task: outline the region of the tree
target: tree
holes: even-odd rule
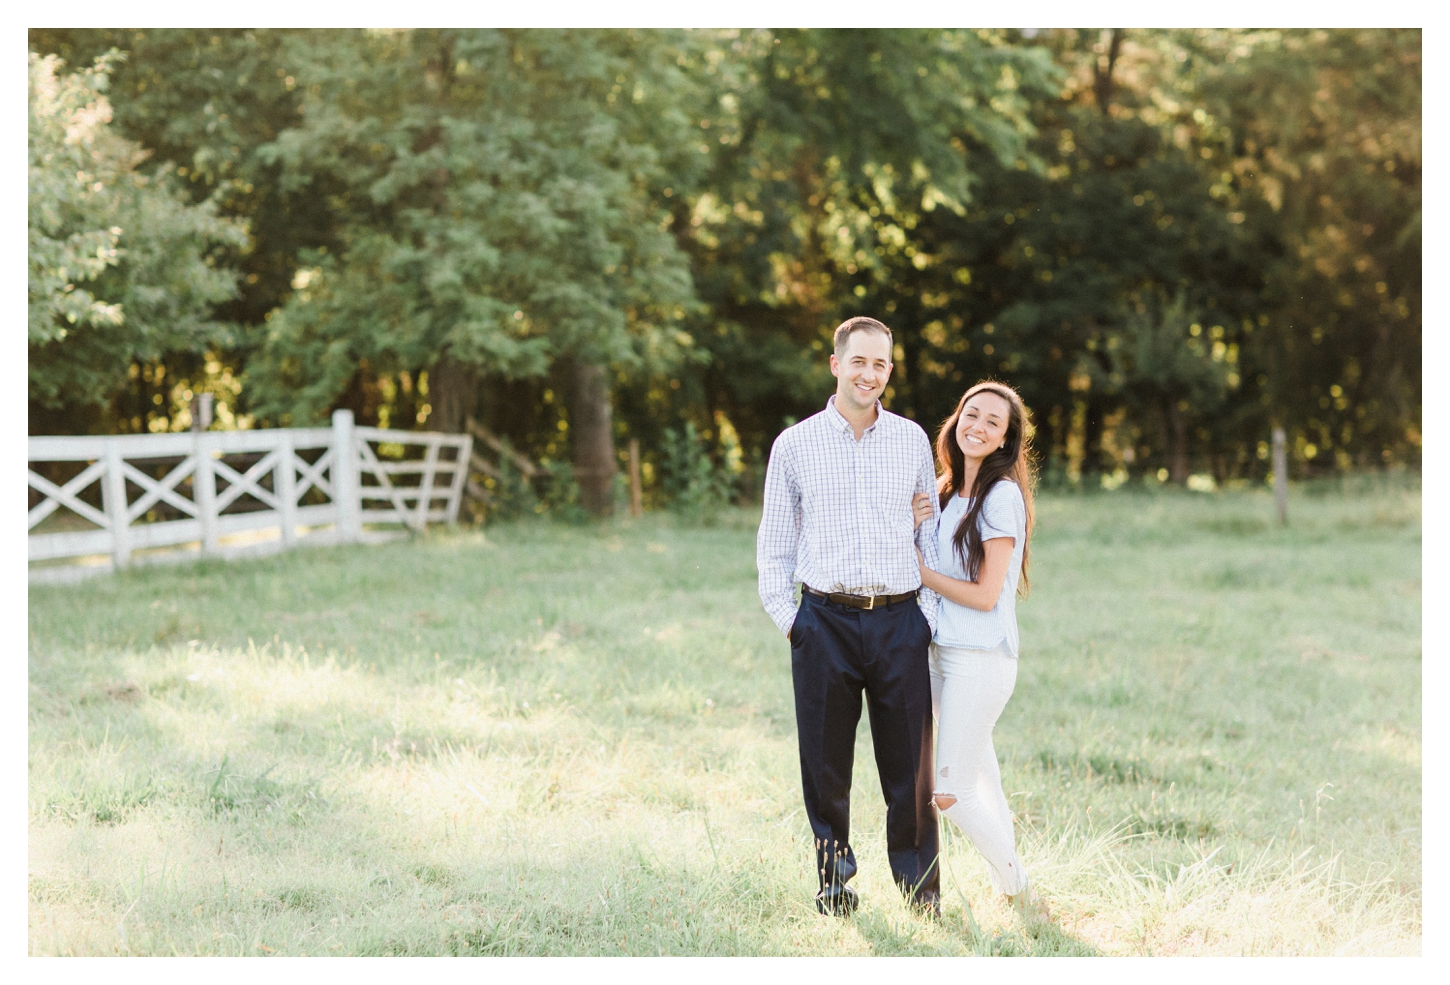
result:
[[[1162,447],[1168,449],[1170,480],[1181,485],[1189,479],[1189,417],[1214,412],[1238,380],[1227,345],[1222,339],[1222,326],[1217,339],[1201,314],[1189,308],[1182,292],[1170,300],[1158,293],[1125,317],[1120,343],[1110,350],[1114,367],[1142,416],[1158,418]]]
[[[896,328],[896,367],[886,405],[931,427],[974,379],[995,375],[1016,384],[1034,409],[1050,474],[1213,471],[1220,479],[1263,473],[1271,423],[1290,430],[1298,473],[1418,460],[1420,384],[1419,31],[1128,30],[480,31],[45,30],[30,31],[31,49],[83,66],[114,47],[126,53],[105,62],[115,119],[94,132],[99,158],[40,172],[32,199],[32,391],[93,396],[85,408],[32,401],[32,425],[55,431],[157,426],[156,397],[184,392],[205,365],[246,371],[240,400],[266,424],[312,421],[343,405],[369,423],[458,430],[471,413],[549,467],[568,455],[594,509],[606,507],[619,438],[641,439],[647,481],[668,471],[665,434],[688,423],[716,462],[737,442],[748,473],[782,426],[820,408],[830,327],[851,314],[874,313]],[[232,294],[197,288],[192,265],[243,275]],[[244,222],[252,237],[206,233],[205,215]],[[135,376],[118,387],[106,368],[130,363]],[[125,206],[144,185],[150,204]]]
[[[280,30],[161,29],[31,29],[30,48],[42,54],[55,53],[77,65],[114,48],[126,56],[111,68],[108,90],[112,96],[115,130],[152,152],[140,168],[145,174],[170,163],[194,202],[214,201],[219,213],[245,222],[252,237],[243,249],[225,252],[226,264],[243,274],[237,297],[220,307],[219,315],[244,327],[232,355],[239,365],[245,362],[254,340],[246,329],[254,327],[291,292],[299,250],[333,245],[326,195],[283,193],[278,165],[260,160],[256,149],[300,121],[296,69],[307,47],[289,44],[293,37],[311,32]]]
[[[1223,186],[1250,235],[1266,243],[1269,287],[1252,351],[1253,372],[1264,376],[1264,410],[1298,436],[1296,457],[1308,468],[1344,468],[1419,459],[1421,304],[1421,51],[1419,30],[1197,32],[1185,41],[1205,63],[1200,72],[1201,99],[1220,137],[1212,146],[1212,162],[1223,171]]]
[[[236,275],[215,263],[214,248],[245,243],[244,229],[217,216],[211,205],[191,205],[177,190],[169,168],[148,176],[136,171],[146,152],[110,129],[111,109],[104,93],[113,56],[99,58],[92,67],[67,75],[59,58],[30,55],[29,225],[29,384],[32,419],[84,421],[115,427],[103,417],[134,365],[159,362],[175,351],[198,352],[225,337],[225,326],[212,319],[211,306],[234,296]]]
[[[1030,104],[1055,88],[1055,73],[1045,53],[1024,50],[1002,32],[946,30],[721,31],[709,38],[693,67],[711,91],[710,107],[697,122],[702,152],[709,148],[710,168],[698,187],[673,197],[674,230],[691,258],[697,289],[707,308],[689,326],[711,360],[672,379],[646,406],[673,405],[694,416],[703,436],[709,436],[723,411],[747,444],[763,449],[790,420],[817,411],[829,384],[824,353],[835,325],[854,313],[875,313],[897,328],[903,351],[886,403],[911,416],[921,409],[913,402],[914,344],[919,332],[898,299],[912,294],[924,270],[936,270],[940,258],[919,247],[915,231],[928,213],[962,211],[983,190],[982,177],[995,162],[1026,167]]]
[[[305,255],[295,294],[270,316],[267,338],[248,376],[258,411],[284,421],[315,420],[343,396],[360,372],[428,371],[429,420],[447,429],[462,429],[482,375],[509,378],[541,375],[560,359],[573,365],[575,463],[588,509],[607,511],[614,461],[607,368],[678,359],[691,342],[672,328],[693,300],[688,271],[647,191],[659,178],[661,152],[613,109],[618,102],[649,103],[666,124],[671,108],[650,68],[661,39],[617,32],[418,31],[399,33],[332,32],[307,40],[310,58],[298,68],[304,121],[261,149],[263,159],[279,161],[287,190],[330,187],[339,247]],[[622,88],[632,68],[633,93]]]

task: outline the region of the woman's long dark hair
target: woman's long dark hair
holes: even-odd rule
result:
[[[1016,482],[1025,502],[1026,528],[1018,593],[1025,597],[1029,590],[1028,570],[1029,552],[1028,547],[1034,519],[1034,476],[1030,452],[1031,426],[1029,412],[1015,390],[1004,384],[987,379],[967,390],[955,410],[941,425],[936,442],[938,470],[939,507],[944,509],[952,497],[961,493],[964,479],[964,456],[956,438],[957,424],[968,400],[978,393],[987,392],[999,396],[1008,403],[1010,410],[1003,444],[982,461],[970,491],[971,504],[952,537],[953,550],[960,557],[968,580],[977,581],[985,552],[978,523],[987,493],[997,481],[1006,478]]]

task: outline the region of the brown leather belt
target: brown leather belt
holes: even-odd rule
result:
[[[850,594],[822,592],[803,584],[803,590],[813,595],[831,602],[837,603],[868,611],[878,607],[906,601],[917,597],[916,591],[893,595],[877,595],[867,596]]]

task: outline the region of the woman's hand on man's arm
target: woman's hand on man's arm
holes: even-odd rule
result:
[[[923,522],[932,518],[934,514],[933,505],[929,496],[925,493],[918,492],[913,496],[912,503],[914,519],[914,529],[919,529]]]

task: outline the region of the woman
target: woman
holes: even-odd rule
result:
[[[967,391],[936,437],[940,515],[937,532],[942,573],[921,565],[922,583],[943,597],[930,659],[933,705],[938,724],[934,802],[941,812],[958,826],[987,861],[991,882],[1023,916],[1041,917],[1045,914],[1030,893],[1028,876],[1016,852],[1012,817],[1003,791],[991,732],[1015,686],[1018,646],[1014,596],[1027,593],[1027,545],[1033,522],[1032,476],[1029,461],[1028,413],[1016,391],[1005,385],[986,380]],[[933,514],[928,496],[919,493],[913,503],[917,525]]]

